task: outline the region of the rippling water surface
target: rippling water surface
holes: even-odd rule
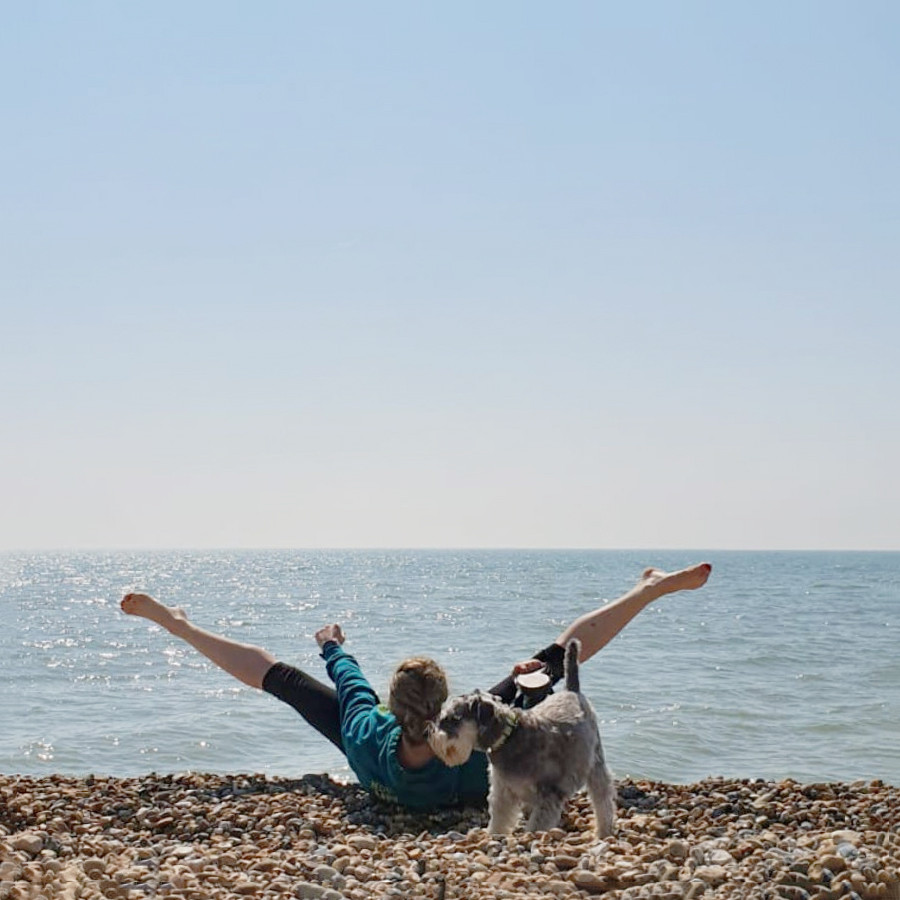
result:
[[[686,783],[713,774],[814,781],[877,778],[900,785],[900,553],[706,553],[574,551],[225,551],[220,552],[0,554],[0,654],[0,772],[129,775],[187,770],[262,772],[287,776],[319,771],[350,777],[343,758],[284,704],[238,683],[155,625],[120,613],[117,602],[125,591],[139,588],[187,609],[198,625],[271,650],[277,657],[326,677],[312,635],[323,622],[342,622],[349,645],[378,691],[384,689],[393,665],[410,653],[432,654],[447,666],[456,691],[490,686],[516,661],[550,642],[571,619],[624,591],[647,564],[676,568],[707,558],[715,569],[705,589],[663,599],[649,608],[582,670],[583,685],[598,711],[610,762],[616,772]]]

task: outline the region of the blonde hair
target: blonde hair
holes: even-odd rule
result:
[[[425,741],[428,723],[437,717],[441,707],[448,695],[448,682],[443,668],[435,661],[426,657],[414,657],[405,660],[399,665],[391,679],[389,701],[389,707],[401,726],[406,737],[415,744]]]

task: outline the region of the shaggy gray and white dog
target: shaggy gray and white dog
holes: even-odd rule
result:
[[[436,755],[450,766],[465,764],[474,749],[487,752],[490,762],[489,829],[493,834],[511,832],[523,807],[531,810],[525,827],[530,831],[546,830],[558,825],[565,802],[582,786],[586,786],[595,814],[597,836],[608,837],[614,829],[616,792],[613,777],[605,762],[596,716],[589,701],[580,693],[578,670],[579,641],[571,640],[565,650],[565,690],[553,694],[531,709],[521,710],[505,705],[497,697],[479,691],[447,700],[428,738]]]

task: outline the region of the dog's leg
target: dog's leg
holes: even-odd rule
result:
[[[602,839],[609,836],[613,833],[615,825],[616,803],[616,789],[612,774],[606,765],[602,755],[598,752],[593,766],[587,777],[586,786],[594,810],[596,822],[595,826],[597,837]]]
[[[539,788],[536,793],[533,806],[526,827],[527,831],[545,831],[557,826],[560,822],[565,797],[555,790],[543,790]]]
[[[489,810],[489,818],[488,831],[493,834],[509,834],[513,829],[520,813],[520,801],[518,795],[514,792],[499,778],[492,773],[488,800]]]

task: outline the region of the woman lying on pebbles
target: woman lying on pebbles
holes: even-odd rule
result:
[[[223,670],[251,687],[266,691],[292,706],[320,733],[341,750],[362,785],[379,797],[415,809],[431,809],[463,802],[482,802],[488,791],[486,755],[474,752],[467,763],[450,769],[435,756],[426,739],[428,723],[436,718],[449,691],[445,671],[431,659],[416,656],[400,663],[391,680],[388,707],[384,708],[353,657],[343,650],[344,636],[339,624],[326,625],[315,634],[335,689],[284,663],[260,647],[243,644],[196,627],[181,608],[165,606],[145,593],[127,593],[120,604],[123,612],[150,620],[193,647]],[[573,638],[580,640],[582,663],[598,652],[651,602],[667,594],[703,587],[711,573],[711,565],[703,563],[670,574],[654,568],[646,569],[634,587],[621,597],[575,620],[554,642],[514,668],[512,674],[489,691],[511,704],[517,694],[516,675],[545,670],[551,688],[563,675],[564,647]]]

